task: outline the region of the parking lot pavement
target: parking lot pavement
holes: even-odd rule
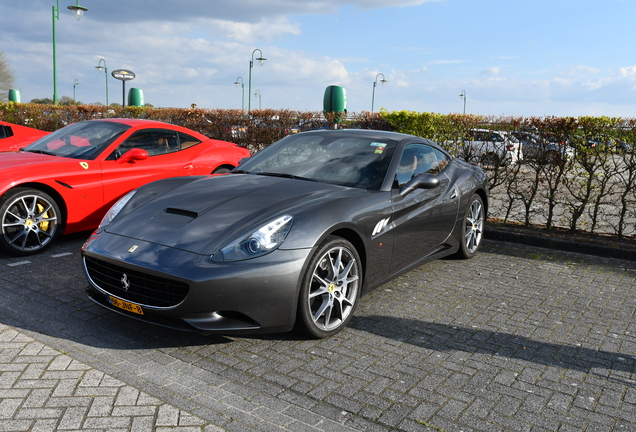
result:
[[[159,430],[178,427],[183,430],[338,431],[636,431],[636,263],[487,240],[480,254],[468,261],[450,259],[431,262],[383,286],[363,298],[349,328],[332,338],[316,341],[289,334],[248,337],[205,336],[164,329],[126,318],[94,305],[84,295],[85,282],[79,263],[79,248],[86,235],[69,236],[43,254],[24,259],[0,254],[0,430]]]

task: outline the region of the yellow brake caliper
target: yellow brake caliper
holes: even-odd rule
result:
[[[44,221],[39,224],[39,228],[44,232],[48,232],[50,226],[50,222],[48,221]],[[38,213],[43,212],[44,208],[41,204],[37,204]],[[46,219],[49,217],[48,212],[42,214],[42,217]]]

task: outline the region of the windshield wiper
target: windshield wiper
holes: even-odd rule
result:
[[[48,155],[55,156],[56,156],[56,154],[52,152],[43,150],[23,150],[21,151],[27,152],[31,152],[35,153]]]
[[[254,174],[261,175],[279,177],[285,178],[296,179],[301,180],[312,181],[316,182],[317,180],[310,178],[295,175],[287,173],[264,172],[263,172],[259,172]]]

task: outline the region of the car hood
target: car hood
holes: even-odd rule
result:
[[[137,207],[134,211],[123,212],[106,228],[106,232],[200,254],[213,254],[230,242],[248,235],[273,219],[283,214],[297,214],[322,203],[366,192],[362,190],[316,182],[258,175],[232,174],[218,177],[207,177],[172,189]],[[133,198],[127,206],[136,206]]]
[[[6,169],[15,167],[19,167],[30,164],[52,163],[71,160],[72,159],[30,152],[8,152],[0,154],[0,169]]]

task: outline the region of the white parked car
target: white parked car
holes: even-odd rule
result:
[[[478,162],[485,166],[495,166],[504,164],[520,162],[523,158],[522,145],[518,139],[513,136],[510,132],[502,131],[495,131],[484,129],[474,129],[469,131],[463,141],[463,148],[461,152],[467,160]]]

